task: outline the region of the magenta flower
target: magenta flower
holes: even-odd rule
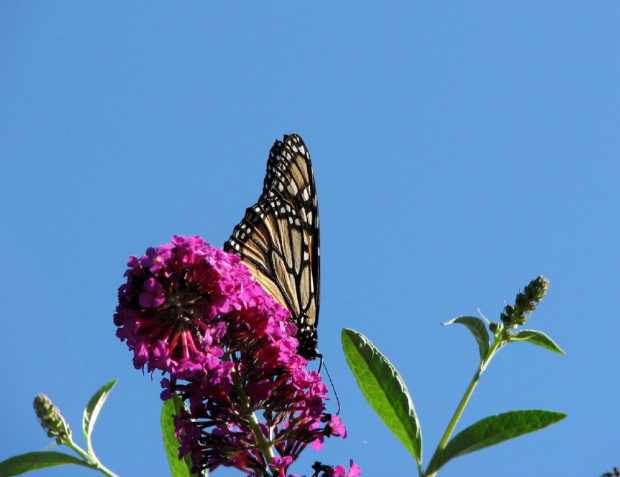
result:
[[[350,462],[350,469],[347,474],[345,466],[336,466],[332,477],[356,477],[362,474],[360,467],[355,464],[352,459]]]
[[[315,463],[312,468],[314,472],[311,477],[357,477],[362,474],[360,467],[354,464],[353,460],[350,460],[350,469],[348,474],[344,466],[328,466],[324,465],[319,462]],[[285,477],[299,477],[295,474],[291,474]]]
[[[125,275],[128,281],[119,288],[119,304],[114,318],[118,335],[134,353],[134,366],[152,371],[159,369],[170,375],[162,381],[164,400],[176,393],[187,401],[188,408],[175,417],[180,457],[191,454],[196,470],[206,468],[212,471],[219,466],[235,467],[253,476],[277,475],[285,477],[289,467],[309,444],[318,451],[326,437],[347,435],[339,418],[325,413],[326,387],[317,372],[306,370],[307,359],[297,354],[296,326],[289,321],[291,314],[263,290],[237,256],[212,247],[200,238],[174,236],[171,244],[148,249],[142,258],[131,257]],[[344,477],[340,471],[340,467],[321,467],[324,476]],[[351,472],[347,477],[359,475]]]
[[[118,327],[117,336],[128,344],[129,348],[134,351],[134,366],[139,369],[146,365],[149,372],[158,369],[171,372],[184,371],[214,356],[221,356],[221,351],[210,347],[215,334],[222,333],[221,329],[210,329],[210,324],[217,327],[215,323],[220,315],[244,306],[243,300],[244,286],[253,282],[247,269],[239,263],[239,257],[214,248],[199,237],[186,237],[174,236],[171,244],[148,249],[142,258],[131,257],[125,275],[128,281],[119,288],[119,303],[113,320]]]
[[[327,390],[316,371],[306,371],[307,360],[296,354],[297,341],[294,337],[296,328],[286,319],[290,316],[259,288],[256,292],[261,298],[253,301],[254,307],[234,311],[227,315],[228,331],[220,343],[226,351],[230,372],[225,375],[216,374],[206,369],[188,378],[184,377],[185,383],[180,385],[174,372],[171,381],[165,383],[168,392],[174,390],[189,400],[189,412],[185,412],[176,419],[177,434],[181,442],[180,456],[191,454],[193,461],[198,467],[213,470],[220,466],[232,466],[252,475],[263,476],[275,471],[284,477],[288,468],[308,445],[331,435],[343,435],[345,431],[340,422],[323,413]]]

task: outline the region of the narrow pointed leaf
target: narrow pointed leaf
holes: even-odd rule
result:
[[[453,319],[441,325],[449,325],[455,323],[462,324],[466,326],[472,334],[478,343],[480,358],[483,359],[486,355],[490,345],[489,340],[489,334],[487,330],[487,326],[485,322],[479,318],[470,316],[462,316]]]
[[[365,336],[350,329],[343,329],[342,336],[342,342],[347,361],[365,398],[386,425],[412,455],[419,466],[422,459],[422,440],[419,422],[411,399],[404,382],[399,374],[385,356],[380,353]]]
[[[545,428],[565,418],[566,414],[558,412],[542,410],[518,410],[488,417],[479,421],[461,432],[453,438],[439,455],[435,462],[431,462],[426,472],[429,475],[437,471],[446,463],[453,458],[485,448],[525,434]]]
[[[87,466],[83,461],[73,456],[58,452],[48,451],[44,452],[33,452],[19,455],[0,462],[0,475],[4,477],[9,477],[19,475],[31,471],[43,468],[69,464],[73,464]]]
[[[511,339],[515,341],[525,341],[542,347],[554,352],[564,355],[565,353],[552,339],[542,332],[534,330],[530,330],[524,329],[514,334],[514,335]]]
[[[175,435],[175,428],[172,415],[180,415],[180,410],[184,403],[176,394],[170,399],[164,401],[161,414],[160,421],[162,432],[163,443],[170,468],[172,477],[189,477],[192,465],[189,454],[185,459],[179,459],[178,455],[179,447],[179,442]]]
[[[84,411],[82,423],[82,427],[88,450],[90,452],[92,451],[91,438],[92,432],[101,409],[107,399],[109,394],[118,381],[115,379],[103,385],[93,396]]]

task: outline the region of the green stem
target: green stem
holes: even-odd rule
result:
[[[493,356],[501,347],[501,340],[496,337],[493,343],[487,352],[486,356],[481,360],[477,370],[456,409],[441,439],[427,468],[431,469],[435,468],[435,463],[441,453],[447,445],[469,400],[479,381],[482,373],[487,366]],[[431,477],[435,475],[437,471],[431,474],[423,473],[424,477]]]
[[[94,453],[85,451],[83,449],[73,442],[71,438],[70,438],[62,443],[68,447],[69,447],[81,457],[87,466],[93,469],[101,472],[109,477],[120,477],[109,469],[104,466],[98,459]]]
[[[476,372],[456,409],[454,414],[438,446],[438,451],[445,448],[468,402],[479,381],[482,372],[479,368]]]
[[[237,373],[233,371],[232,375],[233,377],[233,382],[235,390],[239,398],[243,413],[249,424],[253,435],[256,440],[258,447],[269,463],[274,457],[273,446],[265,437],[260,427],[259,422],[254,413],[252,412],[250,404],[245,394]]]
[[[101,472],[109,477],[119,477],[119,476],[104,466],[98,461],[96,465],[93,466],[93,469],[97,470]]]

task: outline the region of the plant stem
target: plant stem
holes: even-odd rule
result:
[[[479,381],[481,373],[481,368],[479,367],[471,381],[451,419],[442,437],[428,466],[431,469],[435,467],[434,463],[447,444],[462,414],[467,403]],[[423,475],[427,476],[428,474],[424,473]],[[434,473],[429,475],[434,475]]]
[[[463,412],[480,379],[482,373],[495,353],[501,348],[502,340],[496,337],[493,343],[487,352],[486,356],[481,359],[477,370],[456,409],[443,435],[427,468],[431,469],[435,468],[435,462],[441,453],[446,447]],[[422,473],[426,477],[430,477],[436,474],[436,471],[431,474]]]
[[[249,401],[246,396],[242,387],[237,373],[233,372],[232,374],[234,387],[240,401],[244,414],[247,419],[253,435],[256,440],[258,446],[267,462],[269,462],[274,458],[273,446],[265,437],[260,427],[258,420],[252,410]]]
[[[109,477],[120,477],[109,469],[104,466],[98,459],[94,453],[85,451],[71,440],[70,437],[68,441],[64,441],[63,444],[69,447],[81,457],[87,466],[95,470],[97,470],[103,473]]]

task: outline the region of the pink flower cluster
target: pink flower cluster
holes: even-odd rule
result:
[[[237,256],[212,247],[200,238],[175,236],[170,244],[148,249],[142,258],[131,257],[125,275],[128,281],[119,288],[119,304],[114,318],[118,337],[126,342],[134,354],[134,367],[152,372],[158,369],[170,375],[162,381],[164,400],[176,393],[188,402],[188,409],[174,418],[180,443],[180,457],[190,454],[197,470],[203,468],[212,470],[221,465],[234,467],[256,476],[272,475],[285,476],[288,468],[308,444],[319,450],[325,437],[347,435],[339,418],[325,413],[326,387],[317,372],[306,370],[307,359],[297,354],[296,326],[289,321],[290,313],[263,290]],[[343,477],[344,473],[327,474],[327,469],[340,469],[325,466],[323,476]]]
[[[327,466],[323,465],[319,462],[316,462],[312,468],[316,472],[310,477],[357,477],[362,474],[360,467],[358,466],[351,459],[350,464],[350,469],[347,473],[345,466]],[[285,461],[288,458],[275,458],[277,462]],[[300,477],[295,474],[291,474],[285,477]]]
[[[172,243],[148,249],[142,258],[130,257],[125,275],[128,281],[119,288],[119,303],[114,319],[118,337],[127,343],[130,349],[134,351],[134,365],[138,370],[147,365],[148,372],[158,369],[169,372],[178,372],[194,368],[222,351],[208,345],[223,332],[220,316],[242,308],[253,299],[258,285],[252,281],[248,270],[239,264],[239,257],[214,248],[198,237],[186,237],[174,236]]]

